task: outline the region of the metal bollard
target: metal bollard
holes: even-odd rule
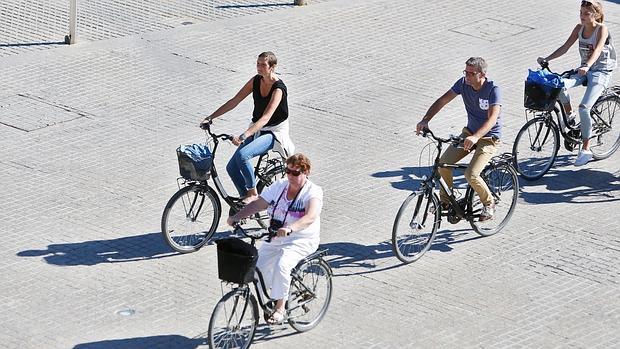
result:
[[[77,13],[77,0],[70,0],[69,23],[69,35],[66,35],[64,40],[66,44],[75,44],[76,42],[76,35]]]
[[[303,5],[307,5],[307,0],[294,0],[294,5],[303,6]]]

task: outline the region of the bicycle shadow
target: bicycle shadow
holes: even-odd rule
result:
[[[276,339],[283,338],[299,334],[301,332],[291,331],[289,327],[286,323],[278,325],[268,325],[262,322],[256,329],[254,338],[252,342],[253,343],[267,342]]]
[[[164,241],[160,232],[154,232],[141,235],[125,237],[107,240],[97,240],[73,243],[53,244],[48,245],[46,250],[27,250],[16,253],[19,257],[37,257],[42,256],[45,261],[50,264],[62,266],[74,266],[83,265],[90,266],[102,263],[111,263],[128,262],[169,257],[178,254],[169,247]]]
[[[391,248],[391,241],[383,241],[373,245],[365,245],[353,242],[337,242],[321,244],[319,249],[328,249],[329,251],[326,260],[334,271],[334,277],[365,274],[391,269],[392,265],[386,268],[380,267],[377,261],[390,257],[394,257]],[[348,272],[344,269],[364,269],[360,272]]]
[[[371,176],[377,178],[384,178],[399,177],[399,179],[391,182],[392,187],[399,190],[413,191],[418,189],[423,177],[426,176],[426,178],[430,177],[432,168],[429,166],[420,166],[418,167],[403,167],[399,170],[386,171],[373,173]],[[462,187],[463,185],[467,185],[463,175],[463,170],[459,169],[454,169],[454,187]]]
[[[399,267],[403,265],[396,257],[393,253],[391,240],[385,240],[373,245],[365,245],[352,242],[341,242],[321,244],[319,249],[329,248],[329,253],[325,259],[329,264],[334,272],[334,277],[369,274],[383,271]],[[442,252],[448,252],[453,250],[453,245],[467,242],[482,238],[477,235],[470,238],[464,238],[472,232],[470,229],[447,229],[438,232],[430,249],[431,250]]]
[[[620,201],[620,196],[616,193],[620,192],[620,176],[606,171],[589,168],[576,168],[575,167],[562,169],[557,168],[549,172],[540,179],[533,181],[520,180],[521,192],[520,197],[526,202],[533,204],[572,203],[585,204],[607,202]],[[544,191],[528,191],[527,187],[539,187],[544,186]]]
[[[436,236],[429,250],[430,251],[449,252],[454,249],[452,245],[463,243],[483,238],[483,236],[476,234],[470,229],[445,229],[437,232]],[[472,233],[476,235],[472,237],[467,238],[467,236],[471,235]]]
[[[110,340],[105,340],[96,342],[76,344],[72,349],[139,349],[164,348],[187,349],[195,349],[208,346],[208,342],[207,338],[189,338],[179,335],[160,335],[158,336],[144,337]]]

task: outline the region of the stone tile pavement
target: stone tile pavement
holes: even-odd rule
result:
[[[544,179],[524,184],[513,220],[501,234],[481,239],[465,224],[443,225],[435,245],[420,261],[403,267],[392,254],[389,241],[395,211],[414,185],[423,138],[413,136],[413,126],[429,105],[459,77],[468,56],[480,55],[489,59],[489,76],[503,85],[505,132],[503,150],[508,151],[524,117],[522,105],[523,79],[538,57],[560,45],[577,19],[578,5],[564,1],[485,2],[484,6],[461,0],[425,2],[364,0],[355,2],[334,0],[304,6],[254,6],[260,2],[162,2],[158,5],[132,2],[119,21],[117,7],[105,2],[90,6],[102,16],[98,22],[117,26],[112,30],[84,28],[86,39],[75,45],[22,51],[0,45],[0,170],[3,232],[0,341],[5,348],[204,348],[210,312],[221,295],[214,245],[188,255],[173,254],[160,237],[159,222],[163,207],[176,188],[178,172],[174,149],[180,144],[201,141],[204,136],[196,126],[200,118],[231,97],[254,72],[255,54],[268,49],[278,54],[280,75],[289,88],[293,140],[314,162],[313,180],[325,188],[322,241],[331,251],[335,294],[328,315],[316,329],[300,335],[285,326],[261,327],[254,345],[259,348],[533,348],[606,348],[618,346],[620,329],[619,263],[620,235],[616,220],[620,194],[619,154],[578,169],[570,164],[575,155],[561,149],[556,167]],[[244,13],[232,16],[204,15],[191,25],[163,25],[158,16],[174,8],[179,19],[201,4],[213,9],[231,4]],[[462,106],[455,101],[430,124],[442,134],[457,133],[464,123]],[[252,104],[247,102],[214,124],[222,132],[238,132],[246,123]],[[620,31],[620,5],[604,2],[612,34]],[[26,14],[53,23],[57,13],[15,2]],[[55,31],[41,28],[25,39],[36,42],[56,37]],[[577,52],[573,50],[553,65],[561,69],[575,64]],[[2,20],[0,33],[14,33],[15,24]],[[226,146],[217,164],[223,166],[233,146]],[[129,28],[135,16],[143,19],[144,27]],[[2,42],[19,44],[24,39],[8,35]],[[17,24],[21,15],[2,11]],[[136,311],[132,316],[120,315],[126,308]]]

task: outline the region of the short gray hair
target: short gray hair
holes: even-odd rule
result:
[[[488,66],[485,60],[481,57],[470,57],[465,63],[466,65],[471,66],[475,68],[480,72],[484,74],[486,74],[487,68]]]

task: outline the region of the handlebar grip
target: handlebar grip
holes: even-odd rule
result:
[[[211,125],[213,121],[210,118],[208,121],[204,121],[200,123],[199,127],[204,130],[209,130]]]

